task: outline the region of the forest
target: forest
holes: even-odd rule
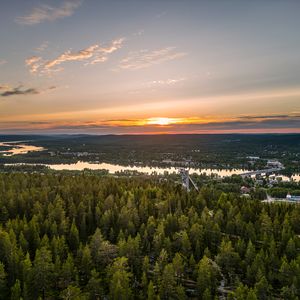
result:
[[[238,300],[273,299],[298,299],[300,295],[300,206],[286,203],[266,204],[255,198],[244,198],[233,189],[223,189],[223,185],[213,185],[207,180],[201,186],[200,191],[187,192],[176,182],[154,178],[100,176],[95,174],[41,173],[12,173],[0,173],[0,299],[147,299],[234,299]]]

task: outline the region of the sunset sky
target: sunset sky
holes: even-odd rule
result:
[[[90,133],[94,134],[149,133],[281,132],[300,132],[300,0],[254,0],[250,1],[234,0],[106,0],[11,0],[1,1],[0,12],[0,133]]]

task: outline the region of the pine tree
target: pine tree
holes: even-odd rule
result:
[[[86,300],[88,299],[86,295],[82,294],[81,289],[78,287],[73,285],[69,285],[67,288],[60,293],[60,298],[64,300]]]
[[[43,296],[43,300],[47,294],[51,292],[51,286],[54,267],[52,260],[50,251],[45,247],[42,248],[37,250],[36,253],[34,262],[33,267],[33,280],[34,278],[33,285],[34,291],[38,293],[38,294]]]
[[[101,299],[104,295],[104,286],[102,281],[100,277],[98,272],[95,269],[91,271],[91,276],[86,286],[86,290],[89,294],[89,298],[92,300],[96,300]]]
[[[207,288],[210,294],[214,294],[218,283],[218,272],[217,268],[211,260],[205,256],[204,256],[199,263],[198,270],[197,282],[197,286],[198,292],[200,297],[202,297]]]
[[[172,264],[167,264],[164,269],[162,275],[161,284],[160,282],[159,290],[161,299],[171,299],[174,297],[176,284],[175,274],[174,269]]]
[[[75,253],[77,250],[79,246],[79,232],[77,228],[74,219],[73,221],[70,230],[69,236],[68,240],[69,240],[70,249]]]
[[[149,285],[148,283],[147,298],[149,300],[155,300],[155,295],[153,283],[150,279]]]
[[[3,300],[7,299],[7,294],[8,290],[7,283],[7,275],[5,271],[4,265],[1,261],[0,264],[0,299]]]
[[[11,291],[11,300],[20,300],[21,298],[21,288],[20,281],[17,279],[14,285],[12,286]]]
[[[260,280],[255,284],[254,289],[256,293],[257,298],[261,300],[267,300],[269,298],[269,294],[270,288],[268,282],[265,277],[266,276],[262,276]]]
[[[133,298],[132,293],[130,286],[130,280],[132,276],[132,275],[128,270],[128,259],[124,257],[119,257],[114,260],[114,261],[111,267],[109,267],[110,280],[110,284],[109,291],[110,299],[117,300],[122,300],[131,299]]]

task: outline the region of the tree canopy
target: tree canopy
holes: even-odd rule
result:
[[[254,199],[242,198],[239,193],[224,191],[208,184],[202,185],[200,192],[187,192],[174,183],[147,178],[118,178],[81,174],[76,176],[61,173],[39,174],[10,173],[0,175],[0,299],[171,299],[214,299],[219,296],[231,299],[281,299],[297,299],[300,295],[300,225],[300,206],[287,204],[266,204]]]

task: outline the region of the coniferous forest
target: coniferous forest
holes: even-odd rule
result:
[[[254,199],[243,198],[237,193],[223,190],[207,183],[202,186],[199,192],[193,191],[188,193],[177,183],[166,181],[159,182],[152,178],[119,178],[81,174],[76,175],[60,173],[48,174],[33,174],[9,173],[0,175],[0,299],[206,299],[298,299],[300,295],[300,206],[285,203],[266,204]]]

